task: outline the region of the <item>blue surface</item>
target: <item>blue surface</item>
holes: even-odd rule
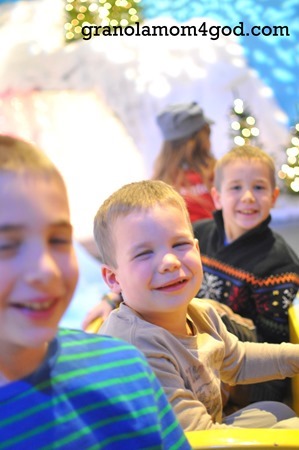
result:
[[[75,248],[79,266],[79,272],[80,274],[78,284],[72,301],[68,309],[62,319],[59,325],[76,329],[82,329],[82,322],[87,313],[98,303],[103,295],[109,291],[108,287],[103,280],[101,273],[101,268],[100,263],[87,252],[79,243],[75,243]]]
[[[186,21],[196,17],[205,17],[217,21],[220,25],[233,27],[241,21],[248,28],[257,25],[262,27],[266,25],[271,27],[279,25],[289,27],[290,36],[283,37],[275,36],[262,36],[258,37],[248,36],[240,37],[240,43],[244,48],[249,66],[255,69],[265,84],[272,88],[277,102],[287,115],[291,125],[299,116],[299,91],[298,87],[299,57],[299,0],[293,0],[235,0],[161,0],[157,1],[149,0],[141,0],[144,17],[150,19],[161,17],[170,17],[180,22]]]

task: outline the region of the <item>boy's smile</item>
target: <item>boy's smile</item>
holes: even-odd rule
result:
[[[270,169],[266,164],[257,160],[240,159],[229,163],[223,169],[223,176],[220,190],[213,188],[212,193],[215,204],[218,209],[222,209],[225,230],[228,243],[238,238],[247,231],[257,226],[267,218],[271,209],[274,205],[279,193],[278,187],[272,187],[270,176]]]
[[[185,217],[178,208],[171,205],[162,205],[158,204],[147,210],[133,212],[126,216],[122,216],[117,219],[113,227],[114,247],[116,254],[117,268],[104,269],[103,274],[106,281],[115,292],[121,292],[126,304],[141,314],[145,320],[164,326],[166,321],[172,317],[174,327],[176,327],[175,321],[185,323],[186,310],[189,302],[198,292],[202,279],[202,269],[198,245],[195,239]]]
[[[1,331],[0,344],[0,357],[6,352],[28,347],[37,348],[42,346],[56,335],[58,323],[70,301],[76,285],[78,274],[77,263],[72,243],[72,229],[70,223],[68,203],[65,190],[61,182],[56,178],[43,175],[0,173],[0,327]]]

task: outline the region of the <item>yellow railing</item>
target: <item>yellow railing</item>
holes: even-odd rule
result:
[[[94,320],[87,326],[86,331],[89,333],[97,333],[100,327],[103,322],[103,319],[100,317]]]
[[[299,296],[293,303],[289,308],[289,319],[290,335],[290,339],[292,343],[299,344]],[[299,417],[299,374],[291,379],[292,385],[292,407]],[[298,449],[299,447],[299,440],[298,442]]]
[[[286,450],[293,450],[299,448],[299,430],[269,429],[225,429],[221,430],[207,430],[186,432],[187,437],[193,450],[217,450],[224,449],[228,450],[261,449],[275,449],[280,448]]]

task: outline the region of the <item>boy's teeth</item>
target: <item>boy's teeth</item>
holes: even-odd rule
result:
[[[51,305],[52,302],[50,301],[48,302],[41,303],[37,303],[27,304],[23,306],[27,308],[28,309],[35,310],[37,311],[44,310],[48,309]]]

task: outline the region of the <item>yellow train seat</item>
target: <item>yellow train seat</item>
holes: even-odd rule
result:
[[[193,450],[218,450],[222,449],[230,450],[259,449],[264,450],[268,449],[279,448],[286,450],[293,450],[299,448],[299,430],[269,429],[236,429],[210,430],[206,430],[186,432],[186,435]]]

